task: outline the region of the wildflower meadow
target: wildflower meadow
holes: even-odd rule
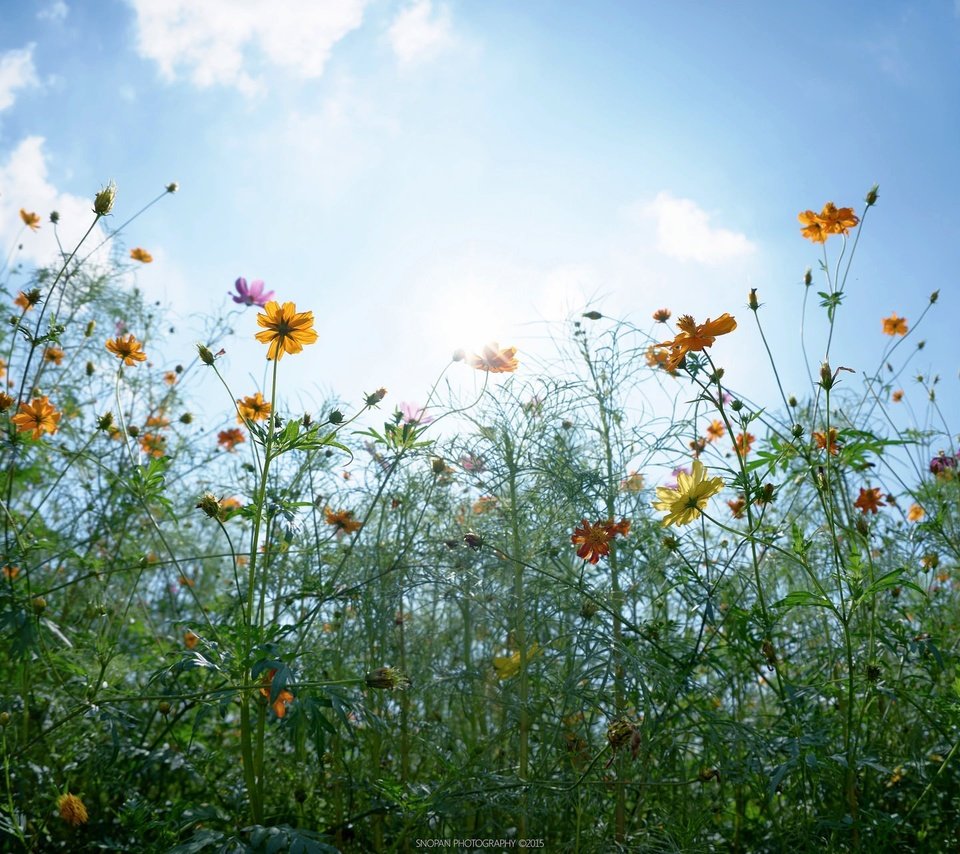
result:
[[[61,220],[22,201],[22,226],[0,272],[2,576],[0,580],[0,848],[5,851],[270,852],[410,852],[423,849],[572,852],[956,851],[960,846],[960,673],[960,478],[955,413],[940,411],[935,377],[923,373],[903,392],[939,293],[905,295],[896,313],[876,312],[873,365],[841,365],[832,350],[859,256],[870,251],[870,221],[886,215],[876,186],[854,207],[812,200],[791,237],[808,253],[810,266],[794,289],[795,341],[767,336],[763,288],[746,289],[737,305],[670,305],[618,320],[586,305],[555,332],[556,351],[548,372],[509,340],[454,354],[416,404],[395,400],[389,388],[335,389],[338,396],[305,412],[286,368],[297,360],[336,367],[314,320],[326,306],[288,301],[281,282],[235,278],[227,313],[207,319],[208,336],[189,351],[169,344],[164,307],[146,301],[131,272],[154,261],[149,246],[126,246],[128,221],[115,222],[116,187],[92,193],[86,235],[49,267],[19,263],[17,247]],[[777,378],[773,399],[755,399],[753,376],[725,369],[725,346],[750,326],[761,336],[754,368]],[[267,365],[263,384],[231,370],[231,353],[251,350]],[[807,386],[783,388],[780,366],[801,360]],[[172,183],[137,214],[143,235],[153,204],[178,204]],[[674,402],[670,412],[643,405],[648,388]],[[450,377],[473,382],[455,393]]]

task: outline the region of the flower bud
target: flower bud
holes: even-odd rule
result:
[[[788,405],[792,408],[797,406],[798,402],[797,398],[792,394],[788,399]]]
[[[9,724],[11,720],[11,715],[5,711],[0,714],[0,726],[5,727]]]
[[[97,425],[97,429],[103,431],[109,430],[113,423],[113,417],[112,412],[108,412],[98,418]]]
[[[939,295],[939,289],[931,293],[929,300],[930,304],[933,304],[937,302]]]
[[[50,213],[50,222],[55,225],[59,222],[60,216],[58,211],[55,210]]]
[[[127,431],[129,436],[133,438],[137,438],[140,433],[140,428],[135,425],[129,426]]]
[[[812,272],[811,268],[807,268],[804,275],[804,285],[808,287],[812,284]]]
[[[820,385],[825,390],[829,390],[833,385],[833,374],[828,362],[823,362],[820,371]]]
[[[110,214],[114,204],[116,192],[116,184],[111,180],[106,187],[102,189],[96,194],[93,209],[95,214],[102,217]]]
[[[222,508],[217,498],[211,493],[207,492],[202,495],[196,507],[202,510],[209,518],[220,518]]]
[[[84,336],[85,338],[89,338],[93,333],[95,329],[96,325],[96,321],[91,319],[85,327]]]
[[[388,690],[405,690],[410,686],[411,682],[409,678],[400,671],[393,667],[386,666],[375,669],[366,675],[365,680],[367,686],[373,688]]]
[[[167,193],[172,194],[177,192],[179,188],[179,184],[176,182],[172,182],[165,187]]]
[[[85,368],[85,372],[88,377],[93,375],[95,371],[95,364],[91,361],[87,361]]]
[[[588,319],[593,320],[597,320],[602,319],[603,315],[599,312],[594,310],[582,314],[582,316]]]
[[[179,421],[184,424],[188,425],[188,424],[192,423],[193,417],[191,413],[185,412],[180,416]]]
[[[436,456],[431,459],[431,469],[434,474],[437,475],[443,474],[446,469],[446,464],[443,458],[438,456]]]
[[[474,532],[469,532],[463,536],[463,542],[476,552],[483,546],[483,538]]]
[[[794,438],[800,439],[803,436],[804,432],[803,426],[798,423],[793,425],[792,431]]]
[[[381,387],[371,394],[365,396],[365,402],[367,406],[374,406],[380,403],[385,397],[387,393],[386,389]]]
[[[867,206],[872,206],[876,204],[878,196],[878,184],[874,184],[871,188],[866,195],[865,199]]]
[[[457,348],[454,352],[452,356],[452,361],[456,362],[463,361],[466,356],[465,351],[461,348]]]
[[[171,709],[170,703],[165,701],[161,701],[158,705],[158,711],[164,716],[168,715]]]
[[[33,597],[31,604],[35,614],[40,615],[46,610],[47,604],[46,600],[43,597],[39,596],[34,598]]]
[[[340,410],[333,410],[329,416],[329,422],[332,424],[338,424],[342,423],[344,416]]]
[[[199,356],[202,362],[211,367],[215,361],[215,355],[205,346],[198,343],[197,346]]]
[[[730,406],[733,410],[739,412],[743,407],[743,403],[740,399],[736,399],[731,402]]]
[[[758,300],[756,294],[756,288],[751,288],[748,297],[748,305],[751,310],[757,311],[759,305]]]

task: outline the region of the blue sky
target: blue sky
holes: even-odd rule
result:
[[[5,253],[21,229],[17,210],[61,211],[64,233],[85,229],[90,198],[110,178],[118,183],[116,225],[174,180],[182,188],[132,225],[123,242],[150,249],[156,260],[133,274],[148,294],[169,304],[183,336],[167,343],[168,362],[183,361],[200,331],[196,316],[221,312],[235,277],[262,278],[279,296],[315,313],[321,340],[302,357],[284,361],[286,389],[308,400],[332,389],[350,401],[383,384],[394,400],[422,400],[454,348],[493,339],[518,346],[527,376],[534,377],[564,319],[591,307],[646,328],[661,305],[702,319],[730,311],[742,324],[716,353],[733,383],[774,405],[772,377],[758,358],[759,338],[745,305],[748,288],[757,287],[789,392],[804,393],[797,332],[804,268],[818,266],[819,249],[800,237],[796,213],[831,201],[860,209],[867,188],[879,181],[880,203],[868,216],[834,343],[833,363],[873,372],[889,339],[880,334],[880,319],[894,311],[913,320],[937,287],[942,299],[919,335],[929,342],[909,373],[939,371],[943,399],[957,411],[956,273],[959,268],[960,4],[954,0],[856,3],[831,8],[775,3],[595,3],[296,0],[3,1],[0,28],[0,245]],[[230,374],[263,376],[262,346],[241,338],[229,344]],[[49,227],[23,235],[23,261],[43,261],[53,250]],[[809,349],[816,359],[823,324],[812,315]],[[236,328],[254,332],[253,309]]]

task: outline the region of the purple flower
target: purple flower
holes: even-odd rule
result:
[[[406,424],[419,424],[424,425],[433,421],[433,418],[425,415],[425,407],[421,407],[415,404],[404,402],[400,402],[399,409],[402,415],[402,421]]]
[[[958,461],[956,457],[948,457],[942,449],[936,457],[932,458],[929,465],[929,469],[934,475],[939,476],[950,470],[955,469]]]
[[[247,280],[243,277],[239,277],[234,284],[238,295],[231,295],[235,303],[249,306],[253,304],[262,307],[275,295],[273,291],[264,292],[264,282],[261,280],[254,280],[248,285]]]
[[[459,461],[461,466],[465,471],[479,473],[485,471],[485,467],[483,459],[473,454],[463,454]]]

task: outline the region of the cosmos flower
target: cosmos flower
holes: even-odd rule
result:
[[[909,507],[907,514],[907,520],[911,522],[918,522],[924,518],[925,512],[923,508],[918,504],[914,503]]]
[[[725,426],[721,420],[713,420],[710,425],[706,428],[706,438],[708,442],[714,442],[723,437],[726,431]]]
[[[114,339],[108,339],[105,346],[107,350],[122,360],[126,365],[131,366],[138,362],[146,361],[147,357],[142,348],[142,344],[137,340],[133,334],[124,336],[120,336]]]
[[[890,336],[894,336],[898,335],[903,336],[907,334],[908,328],[907,318],[899,317],[894,311],[891,316],[882,320],[882,327],[883,333]]]
[[[614,523],[613,519],[591,523],[586,519],[582,519],[580,527],[576,528],[571,536],[571,544],[578,546],[577,555],[592,564],[597,564],[600,558],[609,554],[610,549],[609,545],[616,535],[628,536],[631,525],[630,521],[623,519],[618,523]]]
[[[847,207],[837,208],[833,202],[827,202],[819,214],[809,210],[798,213],[798,219],[803,227],[801,231],[803,237],[814,242],[825,243],[831,234],[848,234],[849,230],[857,225],[859,221],[852,208]]]
[[[64,357],[64,351],[58,347],[49,347],[44,350],[43,357],[44,361],[57,365],[61,365]]]
[[[882,496],[882,490],[879,488],[874,488],[868,489],[860,488],[859,496],[853,504],[865,515],[869,512],[877,514],[880,507],[884,506],[885,503]]]
[[[130,251],[130,258],[145,264],[153,262],[153,256],[146,250],[140,247],[136,247]]]
[[[17,414],[13,416],[11,420],[20,432],[31,432],[34,439],[40,439],[44,432],[54,434],[57,430],[61,415],[49,401],[47,396],[34,398],[30,403],[25,402],[21,403]]]
[[[673,313],[667,308],[662,308],[655,311],[652,316],[655,322],[666,323]]]
[[[230,428],[219,432],[217,440],[219,445],[223,447],[228,451],[233,451],[236,445],[246,441],[245,436],[241,430],[237,428]]]
[[[401,402],[399,405],[399,410],[401,414],[401,422],[405,424],[417,425],[415,424],[425,425],[430,423],[434,420],[432,416],[426,416],[426,408],[413,403]]]
[[[238,294],[230,294],[235,303],[248,306],[255,305],[263,308],[274,295],[274,291],[270,291],[264,292],[264,282],[261,280],[253,280],[248,286],[247,279],[240,277],[235,280],[235,288]]]
[[[262,343],[269,344],[267,360],[281,359],[285,352],[293,354],[301,352],[304,345],[315,343],[318,337],[313,327],[314,319],[312,311],[297,313],[294,302],[286,302],[281,306],[275,301],[271,300],[264,305],[265,312],[257,315],[257,322],[264,330],[254,336]]]
[[[273,710],[277,717],[281,718],[285,717],[287,710],[287,706],[294,701],[295,697],[293,693],[283,688],[278,694],[272,705]],[[276,673],[276,669],[271,669],[267,677],[264,681],[264,687],[260,688],[260,693],[269,700],[271,693],[271,687],[273,679]]]
[[[712,346],[718,336],[730,333],[737,328],[736,320],[726,312],[715,320],[709,319],[702,324],[697,324],[692,316],[684,315],[677,321],[677,326],[681,331],[673,340],[661,343],[655,346],[669,348],[670,354],[664,366],[669,370],[676,370],[690,351],[702,351],[707,347]]]
[[[706,478],[707,470],[699,460],[694,460],[691,475],[681,471],[677,476],[677,486],[674,490],[666,487],[658,487],[656,491],[658,500],[652,504],[657,509],[667,512],[667,516],[660,522],[665,527],[675,524],[679,526],[685,525],[697,519],[707,504],[709,498],[720,492],[723,487],[723,482],[721,477]]]
[[[493,666],[496,672],[498,679],[502,681],[512,677],[519,673],[521,660],[521,655],[519,649],[513,653],[505,656],[498,656],[493,658]],[[527,661],[529,661],[538,653],[540,648],[538,643],[533,643],[527,651]]]
[[[467,364],[476,369],[492,373],[502,373],[515,371],[519,364],[515,356],[517,351],[517,347],[500,348],[497,342],[484,346],[482,355],[475,354],[467,358]]]
[[[823,432],[817,431],[812,434],[814,440],[818,448],[822,450],[829,448],[828,453],[831,455],[837,455],[839,452],[839,447],[837,443],[837,429],[832,427],[829,429],[829,439]]]
[[[345,510],[332,511],[328,506],[324,512],[325,522],[330,525],[336,528],[337,533],[345,532],[349,534],[357,531],[362,527],[363,523],[355,519],[353,511]]]
[[[264,400],[262,393],[258,391],[252,396],[248,396],[237,400],[237,406],[239,411],[237,421],[242,424],[248,421],[259,421],[268,419],[272,410],[271,403]]]
[[[21,208],[19,212],[20,217],[24,224],[34,231],[38,230],[40,226],[40,216],[35,212],[28,212],[24,209]]]

